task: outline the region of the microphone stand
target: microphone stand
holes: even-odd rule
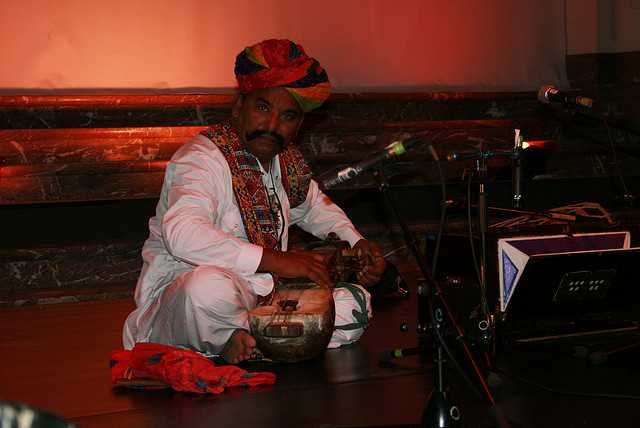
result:
[[[522,208],[522,201],[523,197],[522,190],[522,138],[517,138],[514,146],[512,158],[512,179],[513,187],[512,191],[513,195],[512,202],[512,207],[516,209]]]
[[[419,290],[418,298],[425,300],[431,325],[431,329],[437,339],[435,362],[435,387],[429,396],[422,417],[421,426],[431,428],[458,427],[461,416],[459,408],[448,401],[446,391],[447,390],[444,373],[444,361],[443,351],[447,351],[451,360],[455,363],[444,341],[444,324],[447,319],[456,331],[456,339],[460,342],[473,370],[482,386],[485,396],[492,406],[495,406],[495,401],[486,381],[469,349],[463,332],[451,310],[437,281],[433,278],[429,269],[420,254],[415,240],[406,223],[399,214],[397,209],[392,200],[387,179],[381,169],[376,169],[373,174],[386,203],[400,226],[407,246],[417,263],[425,279]],[[405,354],[415,353],[414,349],[405,350]],[[437,305],[435,301],[437,297]]]
[[[483,143],[478,151],[470,153],[450,153],[447,157],[448,161],[465,160],[474,160],[476,175],[478,183],[478,201],[477,208],[481,249],[479,263],[475,263],[475,249],[472,239],[472,232],[470,223],[469,237],[471,241],[471,249],[473,253],[475,269],[480,288],[480,310],[482,318],[477,325],[482,343],[488,344],[493,334],[494,323],[487,299],[487,272],[488,268],[487,257],[488,208],[486,187],[487,177],[487,159],[498,156],[512,158],[512,203],[515,208],[520,208],[522,204],[522,158],[523,142],[519,129],[516,129],[516,139],[513,150],[486,150]],[[469,199],[469,218],[470,214],[471,201]],[[471,198],[469,189],[469,198]]]
[[[480,151],[480,155],[476,162],[476,169],[478,176],[479,187],[478,200],[478,211],[479,225],[481,236],[480,276],[481,302],[481,307],[484,320],[488,321],[489,317],[489,310],[486,298],[486,282],[487,260],[487,248],[486,237],[488,229],[487,202],[486,196],[487,160],[488,156],[481,145]]]
[[[516,130],[516,140],[513,150],[503,151],[485,150],[482,144],[479,151],[473,154],[465,156],[468,159],[475,159],[475,166],[478,182],[478,219],[480,234],[480,241],[481,249],[479,267],[479,278],[481,293],[481,307],[483,318],[483,331],[493,326],[488,305],[486,288],[487,284],[487,244],[488,222],[488,209],[486,185],[487,179],[487,159],[497,156],[505,156],[511,158],[513,167],[512,176],[512,201],[513,207],[517,209],[522,207],[522,169],[522,139],[519,134],[519,130]]]

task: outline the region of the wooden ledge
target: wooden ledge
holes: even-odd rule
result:
[[[236,94],[208,94],[186,93],[184,94],[46,94],[0,95],[0,108],[114,108],[112,109],[188,106],[230,106]],[[341,102],[356,101],[365,102],[388,101],[402,102],[413,101],[451,101],[474,100],[515,99],[535,99],[535,92],[414,92],[400,93],[396,92],[382,93],[365,92],[361,93],[335,93],[330,96],[330,101]]]

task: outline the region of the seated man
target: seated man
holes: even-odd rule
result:
[[[210,354],[221,354],[226,361],[234,363],[250,358],[257,343],[249,332],[248,311],[265,302],[274,289],[274,278],[305,278],[325,287],[333,287],[324,256],[316,252],[299,251],[287,252],[288,227],[294,224],[322,239],[332,232],[374,261],[358,278],[363,286],[375,285],[386,266],[378,246],[364,239],[345,215],[319,188],[301,154],[291,143],[298,133],[305,112],[319,106],[329,95],[330,87],[326,73],[315,59],[308,57],[301,46],[287,40],[267,40],[243,50],[236,58],[235,72],[239,86],[239,95],[233,106],[231,122],[214,125],[177,150],[168,165],[155,216],[149,222],[150,234],[142,250],[144,263],[135,294],[137,308],[128,316],[123,333],[124,347],[130,350],[136,342],[154,342],[185,347]],[[336,305],[336,326],[354,323],[354,298],[347,289],[339,288],[333,290]],[[335,330],[329,346],[335,347],[356,341],[365,329]],[[360,287],[365,296],[370,317],[369,294]]]

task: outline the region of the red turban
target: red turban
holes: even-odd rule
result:
[[[291,41],[270,39],[244,49],[236,58],[235,73],[241,93],[247,93],[259,89],[275,87],[282,87],[289,91],[305,112],[309,111],[320,106],[328,97],[330,93],[330,85],[326,72],[315,59],[307,56],[302,46]]]

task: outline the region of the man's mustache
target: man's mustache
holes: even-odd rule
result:
[[[284,147],[285,141],[284,137],[279,134],[275,132],[260,130],[256,130],[251,132],[246,135],[246,141],[248,142],[260,137],[264,136],[268,136],[274,138],[279,145],[281,149]]]

